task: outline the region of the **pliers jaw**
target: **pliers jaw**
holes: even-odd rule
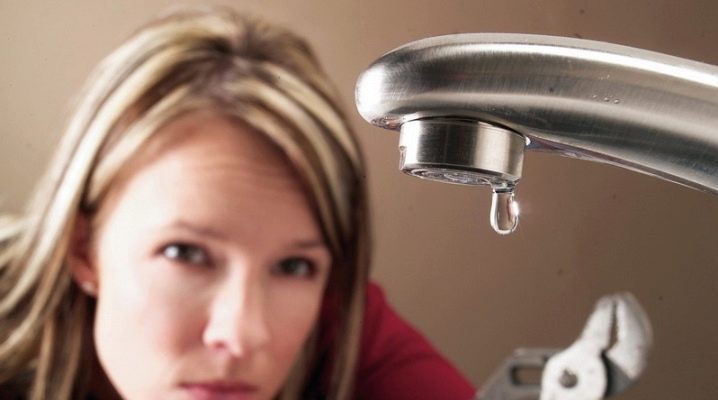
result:
[[[594,311],[589,318],[580,337],[570,347],[550,358],[544,370],[542,382],[541,400],[562,400],[566,399],[599,400],[623,391],[633,384],[645,369],[648,354],[653,342],[653,334],[647,315],[638,302],[629,292],[602,297],[598,302]]]
[[[609,379],[607,391],[608,396],[621,392],[637,380],[646,368],[648,356],[653,344],[653,334],[650,322],[647,314],[640,305],[636,298],[629,293],[622,293],[615,309],[617,325],[616,341],[605,356]]]
[[[579,338],[565,350],[547,349],[517,349],[491,378],[475,399],[483,400],[599,400],[624,391],[638,379],[645,368],[648,354],[653,342],[652,329],[646,313],[635,298],[627,292],[601,297],[589,318]],[[543,368],[540,383],[524,382],[516,378],[518,370]]]

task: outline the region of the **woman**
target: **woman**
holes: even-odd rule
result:
[[[226,9],[173,13],[143,28],[102,62],[87,87],[50,168],[22,219],[1,221],[0,230],[0,366],[1,394],[35,399],[98,398],[159,399],[382,398],[433,396],[468,399],[474,389],[388,308],[376,286],[367,287],[369,259],[368,216],[362,159],[354,136],[337,104],[336,95],[305,42],[287,31],[242,17]]]

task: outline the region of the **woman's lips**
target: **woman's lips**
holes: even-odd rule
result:
[[[258,388],[252,385],[239,382],[198,382],[194,383],[181,384],[182,389],[194,400],[256,400],[258,397]]]

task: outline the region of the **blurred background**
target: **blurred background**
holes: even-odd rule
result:
[[[404,43],[429,36],[465,32],[512,32],[548,34],[599,40],[648,49],[718,65],[718,2],[711,0],[633,0],[629,1],[549,0],[440,0],[289,1],[266,0],[210,2],[229,5],[290,27],[309,39],[341,92],[365,151],[373,210],[375,246],[373,277],[384,286],[392,303],[477,385],[483,383],[513,348],[521,346],[566,347],[576,338],[598,297],[621,289],[633,292],[649,313],[657,340],[643,380],[619,399],[717,399],[718,387],[714,369],[718,362],[718,197],[610,166],[527,152],[517,196],[523,211],[518,232],[506,237],[497,236],[488,225],[490,190],[422,181],[398,172],[398,134],[367,125],[354,110],[353,93],[356,77],[378,56]],[[100,0],[46,1],[0,0],[0,212],[19,212],[57,142],[79,88],[95,64],[144,21],[177,2],[168,0]],[[185,1],[189,5],[209,2]]]

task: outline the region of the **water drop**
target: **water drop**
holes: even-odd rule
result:
[[[605,102],[609,102],[610,100],[610,98],[608,97],[604,97],[603,100]]]
[[[519,213],[518,203],[515,201],[513,188],[507,189],[493,189],[492,200],[490,215],[490,223],[493,229],[500,235],[506,235],[515,231],[518,225]]]
[[[620,100],[618,99],[616,99],[612,102],[615,104],[619,104],[620,102]]]

